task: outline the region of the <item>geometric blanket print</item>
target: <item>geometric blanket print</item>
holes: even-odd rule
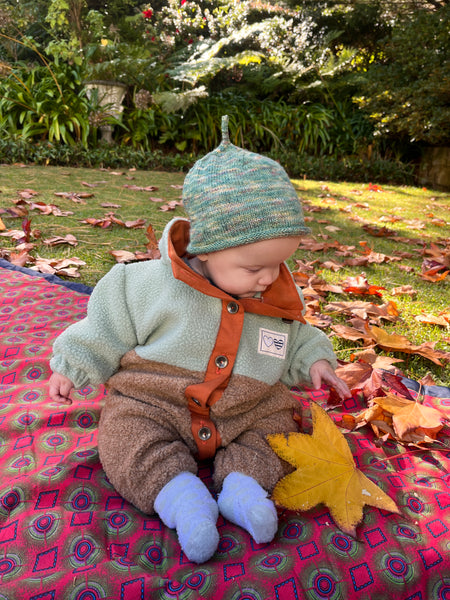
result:
[[[57,405],[48,399],[47,385],[52,342],[62,329],[85,316],[87,295],[22,271],[0,269],[0,600],[350,600],[450,600],[450,474],[450,453],[446,447],[429,451],[408,451],[392,442],[378,447],[368,426],[346,435],[357,466],[395,501],[401,513],[397,515],[367,505],[355,538],[340,531],[324,505],[304,513],[279,510],[279,530],[271,544],[256,544],[246,532],[219,517],[220,546],[213,558],[201,566],[189,561],[180,550],[175,532],[164,526],[156,515],[144,515],[120,496],[110,484],[100,465],[97,449],[97,426],[104,397],[104,388],[87,387],[76,392],[72,406]],[[309,400],[326,403],[326,390],[307,393],[293,390],[299,402],[305,432],[310,430]],[[328,413],[335,419],[363,408],[360,399],[354,398]],[[441,389],[441,397],[428,396],[425,403],[448,411],[450,399]],[[208,486],[211,482],[211,465],[200,464],[200,475]]]

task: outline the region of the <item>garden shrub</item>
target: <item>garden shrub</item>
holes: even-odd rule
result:
[[[116,169],[131,168],[148,170],[187,171],[201,155],[189,153],[164,153],[160,150],[142,150],[124,146],[110,146],[101,144],[95,148],[86,148],[79,144],[70,146],[46,142],[29,142],[22,139],[0,139],[0,162],[5,164],[26,163],[45,165]],[[306,178],[316,180],[356,181],[414,185],[416,181],[413,165],[400,162],[379,159],[369,160],[354,158],[316,157],[291,151],[270,151],[268,155],[282,164],[292,178]]]

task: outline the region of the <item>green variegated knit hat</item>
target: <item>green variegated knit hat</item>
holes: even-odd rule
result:
[[[222,118],[222,142],[216,149],[197,161],[186,176],[183,188],[183,203],[191,222],[188,252],[195,255],[208,253],[268,239],[308,234],[310,230],[305,224],[300,200],[284,169],[276,162],[269,158],[240,148],[230,143],[228,132],[228,115]]]

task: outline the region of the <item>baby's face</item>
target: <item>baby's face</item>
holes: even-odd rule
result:
[[[265,291],[278,277],[281,264],[293,254],[299,245],[300,237],[286,237],[266,240],[197,256],[203,263],[204,272],[214,283],[218,287],[227,293],[240,298],[249,298]]]

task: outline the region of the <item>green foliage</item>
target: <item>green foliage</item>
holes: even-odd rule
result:
[[[383,60],[370,66],[366,74],[366,81],[361,94],[357,99],[375,125],[375,135],[386,139],[405,138],[410,142],[423,142],[433,145],[445,145],[450,143],[450,39],[448,27],[450,20],[450,4],[435,11],[422,10],[415,14],[414,19],[409,18],[397,23],[391,37],[386,39],[381,47]]]
[[[111,146],[100,144],[96,147],[86,148],[80,144],[64,145],[48,142],[37,142],[25,141],[22,137],[11,136],[7,138],[0,138],[0,163],[8,164],[23,163],[42,165],[89,167],[99,167],[115,169],[131,168],[176,171],[187,171],[201,155],[180,151],[176,153],[163,152],[157,148],[140,149],[129,146]],[[338,158],[326,156],[316,158],[281,149],[270,151],[269,156],[283,165],[292,178],[306,178],[319,181],[328,178],[338,181],[393,183],[400,185],[413,185],[415,181],[413,165],[381,159],[373,160],[350,158]],[[240,135],[238,128],[233,138]],[[219,132],[214,133],[218,139]]]
[[[133,0],[0,0],[0,71],[4,77],[0,84],[0,124],[4,135],[21,136],[25,139],[58,141],[68,145],[80,142],[95,150],[99,144],[98,126],[105,117],[103,109],[85,97],[82,80],[118,80],[128,86],[124,109],[115,124],[114,141],[136,151],[206,153],[219,142],[220,115],[229,113],[234,141],[255,151],[297,153],[302,161],[311,159],[316,165],[326,157],[359,161],[372,152],[376,160],[385,156],[417,156],[416,146],[423,143],[441,144],[449,142],[449,73],[448,2],[359,0],[344,3],[327,0],[294,0],[279,4],[241,0],[157,0],[145,5]]]
[[[17,63],[15,67],[9,70],[7,76],[0,82],[0,129],[2,137],[19,134],[26,140],[45,140],[62,142],[69,145],[79,141],[86,146],[89,132],[88,105],[81,89],[79,75],[75,68],[64,65],[54,65],[52,70],[49,66],[36,67],[30,70],[27,66]]]

